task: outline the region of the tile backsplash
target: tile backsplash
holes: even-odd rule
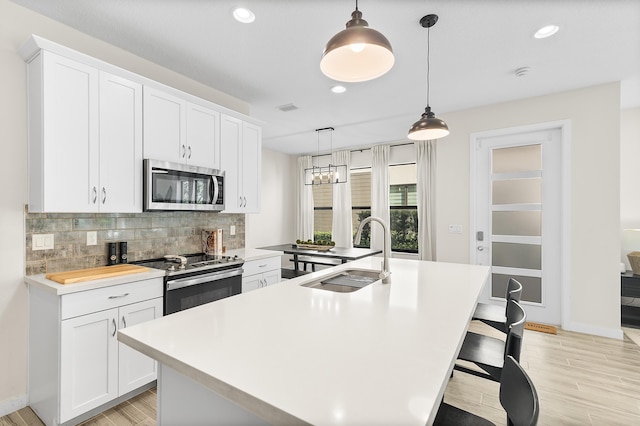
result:
[[[29,213],[25,205],[26,270],[24,274],[29,275],[103,266],[107,264],[108,243],[126,241],[129,261],[162,257],[167,254],[185,254],[202,252],[201,231],[222,228],[224,232],[224,244],[227,250],[243,248],[245,239],[245,216],[241,214],[224,214],[209,212],[172,212],[116,213]],[[32,238],[33,234],[54,234],[54,248],[49,250],[32,250]],[[87,235],[88,231],[97,231],[97,245],[87,245]],[[235,235],[230,236],[230,228],[235,225]]]

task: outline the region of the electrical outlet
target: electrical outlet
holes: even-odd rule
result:
[[[236,231],[235,227],[236,226],[232,225],[230,227],[230,235],[233,236],[235,235]]]
[[[86,245],[88,246],[93,245],[97,245],[97,232],[95,231],[89,231],[87,232],[86,241]]]
[[[32,234],[32,251],[41,250],[46,250],[54,248],[54,234]]]

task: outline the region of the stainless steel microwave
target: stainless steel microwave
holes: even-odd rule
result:
[[[220,211],[224,210],[224,172],[213,169],[178,163],[148,159],[143,159],[144,211],[161,210]]]

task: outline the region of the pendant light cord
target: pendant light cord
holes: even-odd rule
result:
[[[429,106],[430,84],[430,28],[431,27],[427,28],[427,84],[426,89],[427,107]]]

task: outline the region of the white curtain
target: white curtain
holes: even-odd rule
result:
[[[343,183],[333,184],[333,201],[332,210],[333,214],[332,229],[332,238],[337,247],[353,247],[352,213],[351,190],[350,180],[347,177],[347,182]],[[345,151],[333,152],[331,163],[334,165],[346,165],[348,174],[350,169],[350,151]]]
[[[436,260],[435,223],[435,203],[436,157],[436,140],[430,140],[428,141],[415,141],[417,164],[417,192],[418,214],[418,234],[419,254],[420,260]]]
[[[390,147],[387,145],[378,145],[372,147],[372,172],[371,195],[371,215],[383,219],[386,224],[390,227],[389,190],[389,157]],[[383,249],[384,234],[381,226],[371,224],[371,248]]]
[[[312,167],[312,156],[302,156],[297,159],[298,170],[296,182],[296,234],[295,239],[306,240],[313,240],[314,228],[314,209],[312,185],[305,185],[305,170]]]

